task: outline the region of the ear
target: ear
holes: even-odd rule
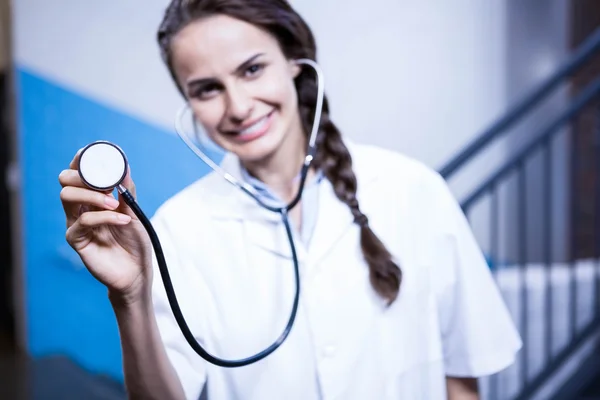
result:
[[[291,60],[289,61],[290,73],[294,79],[301,73],[302,69],[300,64],[294,60]]]

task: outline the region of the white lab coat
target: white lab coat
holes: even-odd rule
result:
[[[154,274],[153,296],[159,329],[170,359],[182,383],[188,399],[197,399],[205,385],[209,400],[332,399],[446,399],[445,375],[478,377],[498,372],[511,364],[522,343],[464,216],[441,176],[420,163],[385,149],[347,142],[358,181],[358,200],[372,227],[396,259],[404,274],[398,301],[387,309],[371,287],[359,243],[359,231],[347,206],[337,200],[327,179],[320,184],[318,218],[308,250],[300,240],[295,240],[301,269],[301,299],[296,322],[286,342],[268,358],[247,367],[228,369],[210,365],[194,353],[181,334],[168,305],[158,270]],[[152,219],[161,240],[180,305],[192,331],[208,352],[226,359],[244,358],[265,348],[279,336],[288,320],[294,294],[294,277],[290,251],[280,215],[261,209],[252,199],[215,174],[210,174],[168,200]],[[240,172],[235,157],[227,156],[222,165],[236,177]]]

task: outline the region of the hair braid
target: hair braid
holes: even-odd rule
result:
[[[361,211],[357,197],[358,182],[352,167],[352,159],[348,149],[344,143],[340,132],[329,117],[329,107],[326,97],[323,102],[322,116],[316,143],[317,150],[314,161],[315,167],[321,170],[326,178],[331,182],[334,192],[338,198],[348,206],[354,218],[354,222],[360,227],[360,242],[363,255],[369,267],[371,283],[376,292],[391,304],[396,298],[399,292],[402,276],[401,270],[394,262],[390,253],[382,242],[375,234],[369,225],[368,217]],[[317,90],[314,78],[310,77],[307,71],[300,75],[296,84],[298,90],[299,102],[304,129],[309,133],[311,128],[310,123],[313,121]]]

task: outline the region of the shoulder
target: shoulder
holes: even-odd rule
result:
[[[409,226],[415,232],[430,237],[462,235],[465,227],[462,221],[464,215],[459,203],[445,180],[438,172],[422,162],[399,152],[371,145],[351,144],[349,148],[353,157],[353,167],[358,181],[358,195],[361,203],[369,213],[369,218],[374,220],[379,217],[384,225],[389,224],[393,227],[399,224]]]
[[[222,178],[214,172],[211,172],[182,189],[169,198],[158,207],[153,217],[153,222],[164,222],[168,221],[172,224],[185,224],[191,220],[197,221],[208,218],[207,208],[215,195],[215,191],[222,187]]]
[[[435,170],[421,161],[399,152],[378,146],[354,142],[347,142],[353,161],[353,167],[360,187],[361,182],[375,179],[384,185],[394,190],[406,192],[416,196],[448,195],[448,187],[443,177]]]

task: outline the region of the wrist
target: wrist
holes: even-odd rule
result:
[[[119,291],[108,289],[108,297],[111,304],[115,310],[143,307],[148,307],[151,303],[151,290],[150,285],[140,285],[141,287],[126,291]]]

